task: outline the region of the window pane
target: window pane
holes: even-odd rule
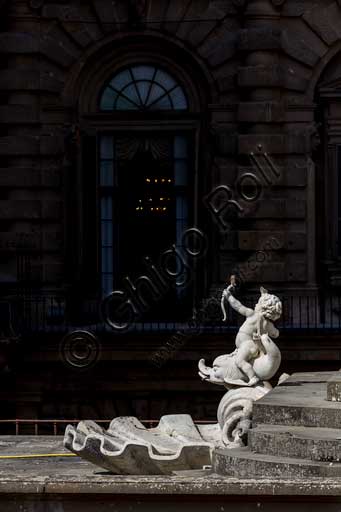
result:
[[[134,110],[138,109],[138,106],[130,101],[126,99],[122,96],[120,96],[117,101],[115,107],[119,110]]]
[[[161,85],[167,90],[169,90],[177,85],[174,79],[167,73],[161,70],[158,70],[155,77],[155,82],[157,82]]]
[[[177,158],[186,158],[187,156],[187,141],[185,137],[183,136],[175,136],[174,143],[174,157]]]
[[[136,80],[152,80],[153,77],[155,72],[155,67],[151,66],[147,66],[142,65],[138,66],[134,66],[132,69],[132,72],[135,79]]]
[[[100,185],[103,186],[113,186],[113,161],[102,161],[100,165]]]
[[[123,94],[132,101],[138,105],[142,104],[141,103],[139,98],[137,92],[135,84],[132,84],[123,89],[122,94]]]
[[[188,184],[187,173],[187,162],[184,160],[176,160],[175,163],[175,185],[178,186],[185,186]]]
[[[106,88],[102,96],[100,106],[101,110],[113,110],[115,101],[117,97],[117,93],[111,89],[110,88]]]
[[[144,81],[140,81],[136,83],[142,100],[142,102],[144,105],[146,101],[148,96],[149,91],[152,85],[152,83],[150,82]]]
[[[129,70],[124,70],[116,75],[112,80],[110,83],[117,91],[121,91],[123,87],[124,87],[131,82],[131,76]]]
[[[100,103],[100,108],[105,111],[112,110],[126,110],[143,109],[147,101],[147,105],[156,110],[172,109],[185,110],[188,106],[186,97],[181,87],[171,75],[162,69],[158,69],[153,66],[143,65],[138,65],[122,71],[112,78],[110,85],[103,93]]]
[[[159,86],[155,84],[153,84],[148,101],[147,105],[149,105],[165,94],[165,91]]]
[[[102,274],[102,289],[103,295],[104,297],[110,294],[113,290],[113,275],[109,273],[107,274]]]
[[[101,201],[101,219],[104,220],[112,220],[112,201],[111,197],[103,197]]]
[[[170,94],[171,98],[172,98],[173,104],[174,109],[178,110],[184,110],[188,108],[188,106],[186,98],[184,94],[184,93],[180,87],[175,88]]]
[[[170,110],[172,107],[172,105],[168,95],[167,95],[158,100],[156,103],[154,103],[152,108],[156,110]]]
[[[100,148],[100,155],[101,159],[113,159],[113,140],[112,136],[108,135],[105,135],[101,137]]]
[[[113,243],[113,237],[112,222],[110,221],[102,221],[101,224],[101,233],[102,245],[103,247],[110,246],[112,247]]]
[[[109,247],[102,247],[102,272],[105,273],[110,273],[112,272],[113,262],[113,249]]]
[[[187,206],[187,202],[185,198],[179,195],[176,199],[176,215],[177,221],[182,221],[186,221],[188,216]]]

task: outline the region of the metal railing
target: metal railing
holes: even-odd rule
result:
[[[112,329],[101,317],[99,304],[95,301],[84,302],[82,310],[77,312],[77,318],[70,313],[69,305],[64,297],[58,296],[33,295],[28,297],[10,300],[8,318],[0,312],[0,338],[6,338],[5,332],[13,332],[19,335],[35,333],[65,333],[77,329],[82,329],[96,333],[122,334],[119,330]],[[281,296],[283,307],[283,314],[277,325],[281,330],[322,331],[328,330],[341,331],[341,296],[331,294],[323,297],[315,295],[291,295]],[[243,318],[227,307],[227,320],[224,324],[221,319],[220,300],[211,298],[199,312],[197,318],[188,317],[188,320],[164,320],[146,321],[142,319],[132,324],[128,331],[137,333],[186,331],[214,333],[228,332],[239,327]],[[248,296],[242,298],[243,303],[252,308],[257,300],[257,296]]]

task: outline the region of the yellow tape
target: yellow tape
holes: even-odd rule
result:
[[[67,453],[57,454],[36,454],[16,455],[6,455],[0,456],[0,459],[20,459],[29,458],[48,457],[77,457],[77,455],[72,453]]]

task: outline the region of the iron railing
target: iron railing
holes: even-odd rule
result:
[[[119,335],[122,331],[113,329],[101,316],[99,303],[95,301],[86,301],[82,306],[82,310],[77,312],[77,318],[70,314],[68,301],[63,296],[39,295],[32,295],[27,297],[18,297],[14,299],[0,300],[0,339],[38,333],[66,333],[76,329],[81,329],[96,333],[110,333]],[[281,330],[320,331],[330,330],[339,332],[341,328],[341,295],[329,295],[321,297],[316,295],[287,295],[281,297],[283,305],[283,314],[277,325]],[[244,319],[227,307],[227,321],[222,323],[219,299],[211,299],[199,308],[197,315],[181,321],[173,320],[164,320],[146,321],[142,319],[130,325],[128,331],[137,333],[186,331],[191,332],[224,333],[237,328]],[[257,299],[256,295],[242,298],[243,303],[248,306],[253,307]]]

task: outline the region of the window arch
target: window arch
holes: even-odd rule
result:
[[[188,110],[188,102],[184,91],[180,84],[169,73],[157,66],[151,65],[140,64],[138,65],[133,65],[120,71],[114,75],[102,93],[100,100],[100,111],[133,110],[143,111],[172,110],[178,110],[183,111]]]

